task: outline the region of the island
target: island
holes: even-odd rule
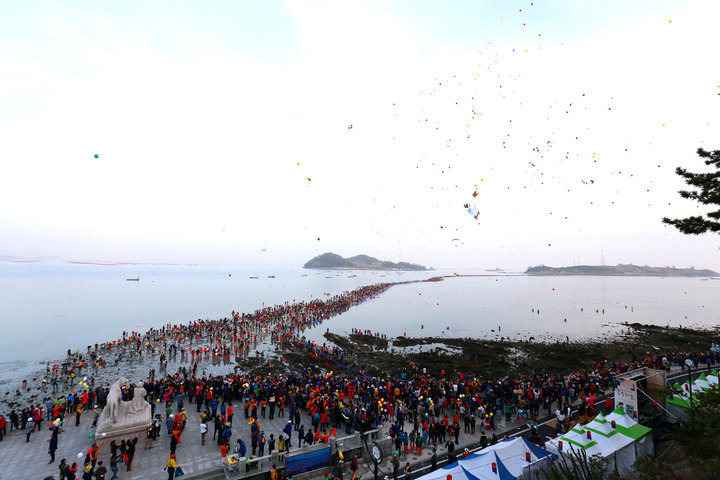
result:
[[[561,276],[577,276],[581,275],[592,276],[649,276],[672,277],[716,277],[719,273],[706,269],[663,267],[640,266],[629,264],[620,264],[613,266],[604,266],[582,265],[567,267],[549,267],[544,265],[529,267],[524,274],[530,275]]]
[[[358,255],[348,258],[344,258],[337,254],[328,252],[318,256],[305,263],[303,268],[310,269],[331,269],[354,270],[384,270],[407,271],[422,271],[433,270],[423,266],[406,262],[400,262],[396,263],[388,261],[384,261],[367,255]]]

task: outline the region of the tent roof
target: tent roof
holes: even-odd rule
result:
[[[517,437],[499,442],[464,458],[460,458],[457,462],[423,476],[420,480],[446,480],[447,475],[452,475],[454,480],[512,480],[521,475],[524,467],[528,465],[526,453],[530,453],[530,463],[534,463],[540,459],[552,454],[521,437]],[[492,463],[496,464],[497,473],[492,472]]]
[[[651,433],[652,429],[639,424],[636,420],[633,419],[623,412],[621,408],[618,408],[606,417],[605,421],[609,423],[615,420],[617,431],[626,436],[636,440],[641,438]]]

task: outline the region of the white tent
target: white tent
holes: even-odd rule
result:
[[[467,457],[461,458],[457,462],[420,477],[418,480],[446,480],[449,474],[453,480],[513,480],[524,475],[531,468],[550,461],[552,454],[520,437],[499,442]]]
[[[669,406],[670,411],[673,415],[683,417],[684,415],[684,409],[688,408],[690,403],[690,392],[694,396],[706,390],[720,387],[718,380],[718,373],[714,371],[707,375],[703,373],[695,380],[690,383],[686,382],[681,385],[677,383],[674,386],[682,391],[668,397],[667,401]],[[681,407],[679,408],[672,408],[674,407]]]
[[[594,420],[583,426],[578,425],[566,434],[551,440],[546,443],[547,450],[554,453],[569,452],[571,448],[584,450],[588,457],[598,454],[606,461],[608,470],[617,469],[621,475],[632,472],[632,466],[637,458],[654,453],[654,446],[650,428],[640,425],[620,407],[605,417],[598,415]]]

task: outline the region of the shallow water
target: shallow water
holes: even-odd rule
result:
[[[410,336],[489,338],[523,340],[533,337],[537,341],[552,341],[556,339],[603,340],[614,332],[622,330],[625,323],[638,323],[659,325],[712,327],[718,325],[720,281],[686,278],[626,277],[533,277],[517,275],[513,276],[463,277],[449,278],[442,282],[418,283],[393,287],[372,302],[366,302],[318,328],[304,332],[308,338],[319,341],[328,327],[333,333],[348,334],[354,327],[386,334],[389,338],[405,335]]]
[[[0,326],[3,346],[0,350],[0,381],[18,381],[52,361],[64,358],[67,349],[84,351],[87,345],[120,338],[123,331],[155,329],[169,323],[184,323],[201,318],[214,319],[229,316],[232,310],[248,313],[267,305],[326,297],[369,284],[424,279],[453,271],[409,272],[315,271],[296,268],[253,269],[233,267],[197,266],[114,266],[0,263]],[[679,325],[714,326],[718,324],[720,281],[686,278],[624,277],[536,277],[502,276],[456,277],[439,282],[398,285],[343,314],[304,332],[307,337],[322,343],[325,330],[347,335],[352,328],[367,329],[393,337],[405,334],[411,336],[470,337],[551,340],[556,338],[603,339],[627,322]],[[464,271],[460,274],[477,274],[486,272]],[[140,282],[125,281],[140,276]]]

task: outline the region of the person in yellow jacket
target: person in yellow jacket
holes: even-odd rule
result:
[[[168,480],[173,480],[175,476],[175,472],[177,467],[177,465],[175,461],[175,454],[171,454],[169,459],[166,464],[164,468],[168,473]]]

